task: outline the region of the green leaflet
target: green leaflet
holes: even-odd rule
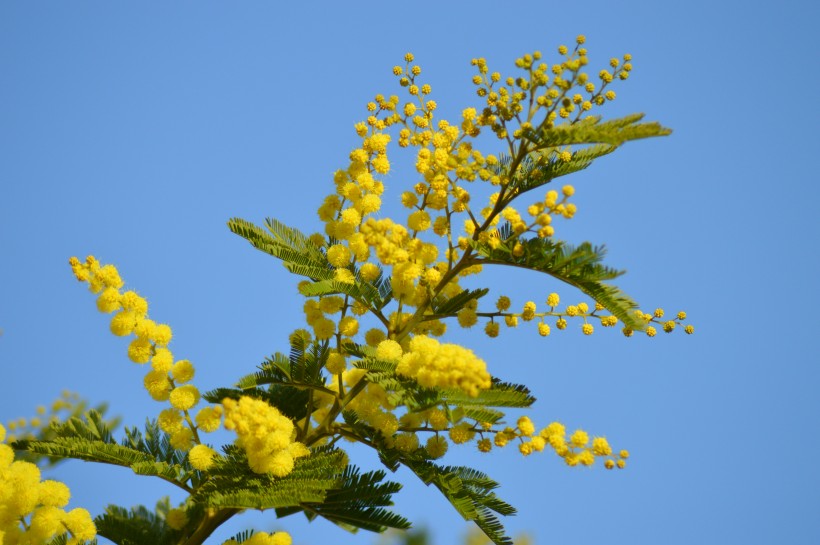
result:
[[[35,453],[57,458],[70,458],[122,466],[130,468],[137,474],[142,475],[157,476],[185,488],[187,481],[198,476],[188,464],[185,453],[171,448],[167,434],[160,430],[155,422],[147,421],[145,436],[135,428],[125,428],[126,436],[120,445],[116,443],[100,414],[95,411],[89,411],[84,415],[84,419],[74,417],[61,424],[54,425],[53,429],[57,436],[49,441],[33,441],[16,443],[15,447]]]
[[[598,143],[613,146],[619,146],[628,141],[652,137],[669,135],[672,131],[656,122],[640,123],[644,116],[641,112],[620,118],[601,122],[600,117],[594,116],[578,123],[558,125],[550,128],[536,129],[530,130],[524,133],[524,137],[535,145],[535,150],[561,146]]]
[[[476,397],[472,397],[458,389],[440,390],[440,400],[459,406],[509,407],[527,407],[536,401],[526,386],[502,382],[494,377],[491,387],[485,390],[481,390]]]
[[[312,243],[306,236],[297,230],[286,226],[274,219],[266,220],[269,232],[247,221],[238,218],[234,218],[228,221],[228,226],[231,231],[247,240],[258,249],[282,260],[289,271],[316,280],[330,280],[333,276],[333,272],[320,248]]]
[[[411,524],[403,517],[383,508],[393,505],[392,496],[401,489],[401,484],[389,481],[383,482],[386,474],[382,471],[375,471],[361,474],[358,468],[351,465],[345,469],[340,486],[328,491],[325,499],[321,503],[304,505],[302,509],[278,510],[277,515],[284,516],[303,509],[309,519],[320,516],[350,531],[361,529],[377,532],[382,532],[388,528],[407,529]]]
[[[454,315],[464,308],[466,304],[473,300],[477,300],[486,295],[490,290],[486,288],[472,290],[466,289],[448,300],[441,296],[436,297],[432,302],[431,307],[434,317],[444,317]]]
[[[369,283],[362,280],[357,275],[355,284],[349,284],[332,280],[322,280],[300,286],[300,293],[308,297],[340,294],[349,296],[354,299],[362,302],[374,308],[379,309],[383,308],[389,301],[389,297],[384,299],[380,290],[381,286]]]
[[[101,403],[90,409],[88,401],[83,399],[78,399],[74,405],[69,407],[70,413],[60,419],[66,421],[74,417],[79,418],[91,410],[99,414],[99,425],[110,431],[116,429],[121,422],[121,418],[116,417],[105,419],[104,417],[108,409],[108,403]],[[48,467],[52,467],[65,460],[64,458],[49,457],[31,452],[27,451],[18,451],[17,455],[17,459],[26,461],[37,464],[44,464]],[[34,437],[27,439],[33,441],[48,441],[53,440],[56,436],[55,430],[50,426],[31,430],[35,433]]]
[[[352,531],[360,528],[380,532],[388,527],[408,528],[409,521],[383,508],[392,504],[392,495],[402,487],[396,482],[383,482],[385,472],[372,472],[361,474],[355,466],[347,465],[347,456],[343,451],[336,449],[316,449],[309,457],[296,460],[294,472],[282,478],[255,474],[249,469],[243,452],[235,447],[226,447],[226,456],[211,473],[211,480],[192,496],[193,501],[212,507],[235,508],[276,509],[279,517],[302,511],[310,518],[320,516]]]
[[[506,534],[503,526],[493,513],[507,516],[515,514],[516,510],[490,491],[499,485],[483,473],[468,467],[454,466],[441,467],[430,462],[416,461],[403,462],[426,484],[436,486],[464,518],[475,522],[496,545],[512,545],[512,541]]]
[[[464,407],[464,416],[468,418],[473,419],[479,422],[485,422],[493,424],[502,419],[505,415],[503,412],[485,407]]]
[[[159,545],[170,545],[175,542],[179,534],[165,525],[165,515],[169,509],[168,498],[157,503],[157,513],[149,511],[146,507],[142,506],[133,507],[129,510],[115,505],[109,505],[103,514],[95,518],[98,535],[108,539],[119,545],[143,545],[149,543]]]
[[[214,468],[209,471],[209,480],[191,494],[192,501],[209,507],[241,509],[245,508],[264,509],[288,507],[296,507],[305,502],[322,502],[329,489],[338,487],[347,461],[346,455],[341,450],[317,449],[309,457],[297,459],[292,473],[281,478],[253,473],[248,466],[244,451],[232,445],[223,447],[226,456],[217,460]]]
[[[634,315],[633,311],[638,305],[617,287],[604,282],[618,277],[625,272],[605,266],[601,262],[605,254],[604,246],[597,247],[585,242],[576,247],[563,242],[540,238],[518,239],[511,237],[511,230],[507,224],[499,230],[503,241],[499,247],[493,249],[487,243],[472,242],[472,247],[481,258],[477,259],[478,263],[508,265],[545,273],[578,289],[601,304],[627,326],[636,330],[643,330],[646,324]],[[524,246],[524,253],[519,257],[512,255],[512,249],[517,241]]]
[[[576,172],[585,169],[597,158],[612,152],[618,147],[608,144],[597,144],[573,152],[570,161],[564,161],[557,157],[552,149],[531,151],[524,159],[513,174],[509,186],[513,190],[516,197],[523,193],[544,185],[550,182],[555,178]]]

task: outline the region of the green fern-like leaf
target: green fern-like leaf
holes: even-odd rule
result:
[[[19,447],[31,452],[55,458],[69,458],[128,467],[138,475],[156,476],[187,489],[187,481],[192,478],[198,483],[199,474],[190,467],[184,452],[173,449],[166,433],[160,431],[155,421],[148,421],[144,435],[135,428],[125,428],[126,435],[121,444],[117,444],[99,414],[91,411],[85,415],[85,419],[73,418],[64,423],[54,426],[56,437],[49,441],[38,441],[22,442]]]
[[[627,326],[636,330],[641,330],[646,326],[643,321],[637,319],[633,311],[638,305],[617,287],[604,282],[618,277],[624,272],[606,266],[601,263],[605,254],[604,246],[594,247],[587,241],[576,247],[565,243],[539,238],[533,238],[526,240],[507,240],[496,248],[491,248],[488,244],[473,242],[473,248],[482,258],[477,261],[486,264],[502,264],[545,273],[578,289],[602,305]],[[521,256],[513,256],[512,246],[519,241],[525,247]],[[509,228],[500,231],[503,235],[509,232]]]
[[[223,448],[227,456],[219,459],[214,468],[209,471],[210,478],[192,494],[192,501],[210,507],[243,509],[247,508],[262,509],[297,507],[306,502],[317,503],[323,501],[328,490],[339,486],[346,463],[346,456],[342,451],[330,449],[316,449],[309,457],[297,459],[293,471],[285,477],[277,478],[267,474],[255,474],[249,467],[243,451],[234,446],[230,445]]]
[[[523,193],[544,185],[558,177],[567,175],[584,169],[591,165],[595,159],[613,152],[618,147],[608,144],[597,144],[573,151],[570,161],[564,161],[551,151],[533,151],[524,159],[518,169],[513,175],[509,185],[515,192],[515,197]]]
[[[628,141],[652,137],[669,135],[672,131],[656,122],[640,123],[645,114],[637,113],[620,118],[601,122],[599,117],[591,117],[578,123],[570,124],[564,124],[538,130],[532,130],[525,132],[524,137],[535,145],[535,149],[542,149],[551,147],[594,143],[618,146]]]
[[[106,538],[119,545],[143,545],[147,544],[170,545],[174,542],[177,534],[167,527],[164,517],[141,506],[133,507],[129,510],[115,505],[109,505],[106,509],[104,514],[95,518],[98,535]]]
[[[454,405],[467,407],[471,406],[492,407],[527,407],[533,404],[536,399],[531,395],[529,390],[526,386],[502,382],[494,378],[491,387],[485,390],[480,390],[477,396],[473,397],[459,389],[443,390],[440,395],[442,400]]]
[[[502,419],[506,415],[503,412],[485,407],[479,407],[469,406],[467,407],[463,407],[465,417],[472,419],[478,422],[485,422],[493,424]]]
[[[382,482],[385,476],[383,470],[361,474],[356,466],[348,466],[343,474],[341,486],[328,491],[326,497],[321,503],[304,506],[305,511],[322,517],[350,531],[361,529],[377,532],[382,532],[389,528],[407,529],[411,524],[403,517],[383,508],[393,504],[391,496],[401,489],[401,485],[394,482]]]
[[[453,297],[448,299],[444,299],[439,297],[432,301],[432,311],[436,317],[441,317],[454,315],[465,307],[470,301],[477,300],[486,295],[490,290],[486,288],[473,290],[466,289]]]
[[[308,237],[297,230],[286,226],[273,219],[266,220],[268,231],[239,218],[234,218],[228,221],[228,226],[231,231],[247,240],[258,249],[282,260],[286,268],[291,272],[315,280],[330,280],[333,276],[333,271],[320,247],[313,244]]]
[[[511,515],[515,513],[515,509],[501,500],[491,491],[498,485],[485,475],[471,468],[459,467],[442,467],[430,462],[408,461],[402,461],[426,484],[436,486],[462,516],[467,520],[471,520],[497,545],[512,545],[512,541],[506,534],[502,524],[494,514]]]

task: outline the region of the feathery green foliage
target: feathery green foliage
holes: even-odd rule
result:
[[[564,61],[549,70],[538,52],[516,60],[526,77],[504,79],[477,58],[474,82],[487,104],[463,110],[460,123],[434,119],[435,101],[415,99],[431,91],[414,80],[421,73],[410,54],[393,70],[414,101],[401,107],[398,98],[379,96],[367,106],[368,120],[355,126],[363,144],[351,153],[349,167],[334,174],[334,190],[317,210],[325,231],[310,236],[271,218],[261,227],[234,217],[227,227],[259,250],[279,259],[288,271],[302,277],[298,292],[310,300],[304,306],[306,327],[292,330],[287,351],[275,353],[232,386],[219,386],[200,397],[215,405],[193,412],[201,393],[190,383],[194,367],[186,360],[175,361],[167,347],[172,331],[148,319],[148,303],[134,292],[119,293],[124,284],[116,269],[91,258],[69,261],[78,280],[88,282],[102,312],[115,312],[110,328],[117,336],[137,335],[128,352],[132,361],[152,364],[144,385],[154,399],[171,402],[156,421],[149,420],[142,430],[130,426],[119,444],[99,410],[74,415],[33,440],[15,442],[14,448],[51,459],[72,458],[127,467],[136,474],[162,478],[189,494],[182,505],[173,509],[166,498],[153,509],[110,506],[96,520],[98,534],[118,544],[201,545],[220,524],[246,509],[273,510],[279,518],[301,512],[310,520],[321,517],[349,531],[407,529],[411,522],[388,509],[402,486],[387,480],[385,471],[361,472],[340,446],[345,439],[371,447],[390,472],[405,466],[427,485],[434,485],[464,519],[472,521],[497,545],[512,545],[498,517],[515,515],[515,509],[495,494],[498,482],[470,467],[440,465],[435,461],[447,454],[447,436],[455,445],[473,441],[482,453],[514,441],[524,456],[551,448],[570,465],[590,465],[602,457],[607,468],[623,467],[628,454],[617,455],[602,436],[589,441],[585,431],[568,439],[557,421],[538,432],[528,416],[507,423],[507,408],[529,408],[536,400],[527,387],[491,376],[484,361],[469,349],[436,339],[446,334],[448,318],[468,329],[486,318],[485,333],[495,338],[502,317],[508,326],[557,317],[556,328],[566,329],[565,317],[581,317],[583,334],[593,334],[592,318],[606,327],[622,321],[627,337],[640,329],[655,335],[654,322],[670,332],[686,315],[662,322],[663,311],[645,315],[613,282],[624,272],[604,264],[605,248],[585,242],[575,245],[555,238],[552,219],[576,215],[573,186],[547,192],[543,200],[527,207],[528,221],[511,204],[520,196],[586,167],[629,141],[670,134],[670,130],[637,114],[607,121],[587,113],[616,96],[606,85],[629,76],[631,56],[609,61],[617,74],[602,69],[600,88],[583,69],[587,62],[583,35],[572,52],[560,46]],[[463,277],[481,272],[484,265],[505,265],[543,273],[593,298],[594,311],[585,302],[557,312],[558,294],[550,294],[549,311],[537,313],[534,301],[515,313],[508,297],[499,297],[492,311],[478,310],[490,288],[466,289],[460,283]],[[410,211],[405,223],[378,216],[385,185],[377,178],[391,171],[386,154],[390,126],[399,126],[399,145],[417,147],[416,168],[421,178],[400,199]],[[199,435],[217,430],[224,416],[224,427],[238,436],[217,454]],[[497,155],[481,153],[474,138],[491,131],[507,148]],[[481,208],[466,181],[492,185],[488,206]],[[234,541],[260,543],[266,536],[246,531],[236,535]],[[549,335],[548,323],[539,321],[539,334]],[[418,435],[430,434],[423,446]]]

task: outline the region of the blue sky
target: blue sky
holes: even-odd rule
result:
[[[444,115],[475,104],[469,58],[484,55],[492,66],[509,73],[514,57],[536,49],[546,52],[585,33],[593,66],[629,51],[636,67],[606,114],[613,116],[639,111],[675,130],[671,137],[628,144],[574,178],[579,215],[558,230],[568,240],[608,244],[610,264],[630,270],[619,284],[647,308],[686,309],[697,334],[625,339],[616,332],[598,332],[588,339],[573,331],[543,339],[524,329],[491,342],[479,332],[451,337],[476,349],[497,376],[531,385],[538,400],[531,413],[538,424],[557,419],[605,436],[634,453],[626,472],[566,468],[555,456],[522,457],[512,450],[481,457],[467,448],[453,448],[446,461],[482,467],[503,483],[499,493],[520,509],[507,523],[511,533],[528,532],[540,543],[820,543],[820,469],[813,456],[820,447],[815,308],[820,304],[816,165],[818,109],[812,98],[820,80],[815,34],[820,10],[813,1],[592,2],[576,7],[554,2],[343,3],[203,2],[6,2],[0,5],[0,289],[0,367],[4,394],[0,400],[0,422],[27,414],[69,388],[96,402],[105,401],[131,425],[162,409],[143,392],[140,370],[126,360],[124,340],[112,337],[92,298],[71,276],[66,258],[91,253],[118,266],[127,283],[150,299],[152,316],[174,326],[174,353],[194,361],[203,390],[232,382],[284,345],[302,306],[292,279],[280,265],[228,232],[224,222],[234,215],[260,223],[269,216],[309,232],[320,227],[314,211],[357,140],[352,129],[373,94],[398,91],[389,69],[413,50]],[[149,505],[172,489],[122,470],[71,462],[52,473],[72,487],[73,503],[97,513],[108,503]],[[436,493],[399,472],[406,489],[396,497],[398,511],[429,527],[440,544],[454,542],[467,527]],[[350,536],[329,524],[249,514],[225,526],[213,544],[246,527],[289,529],[298,544],[374,542],[372,534]],[[494,293],[507,293],[519,302],[554,291],[577,299],[568,289],[532,275],[490,275]],[[387,182],[389,199],[414,180],[400,160]],[[358,453],[362,466],[376,466],[374,455]]]

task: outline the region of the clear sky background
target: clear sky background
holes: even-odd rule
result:
[[[110,407],[129,424],[139,424],[162,409],[142,388],[142,371],[126,360],[126,341],[112,336],[92,297],[71,275],[66,258],[90,253],[118,266],[128,285],[149,298],[152,317],[174,326],[173,352],[194,362],[202,390],[230,383],[286,344],[287,334],[302,318],[294,276],[227,230],[224,222],[234,215],[260,223],[269,215],[310,233],[320,227],[314,211],[357,140],[352,128],[374,94],[399,92],[390,68],[413,50],[445,118],[476,102],[469,58],[484,55],[493,68],[509,74],[515,57],[538,48],[552,56],[557,45],[585,33],[593,67],[629,51],[636,67],[606,115],[641,111],[675,130],[671,137],[631,143],[574,178],[579,215],[557,228],[567,240],[608,244],[610,264],[630,270],[619,284],[646,308],[686,309],[697,333],[626,339],[617,331],[598,331],[588,339],[575,330],[542,339],[529,327],[490,341],[479,331],[449,337],[475,348],[497,376],[531,385],[539,400],[530,412],[539,426],[555,419],[603,436],[634,454],[625,472],[568,468],[554,455],[521,456],[513,449],[482,457],[467,447],[453,447],[445,461],[476,465],[502,482],[500,493],[521,511],[505,521],[511,533],[529,532],[539,544],[820,544],[820,413],[817,335],[819,295],[817,138],[820,59],[816,38],[820,9],[811,1],[521,2],[79,2],[7,1],[0,4],[0,380],[0,421],[29,414],[67,388]],[[70,461],[50,474],[70,484],[74,505],[99,513],[107,502],[150,505],[163,494],[182,499],[170,486],[117,469]],[[395,509],[431,528],[438,544],[454,543],[467,526],[438,494],[399,471],[404,487]],[[327,523],[248,514],[223,527],[209,543],[217,544],[245,527],[289,529],[298,544],[373,543],[373,534],[349,535]],[[488,276],[495,294],[508,293],[517,304],[558,290],[567,302],[580,297],[546,278],[521,274]],[[413,171],[399,161],[388,179],[388,201],[415,180]],[[366,468],[379,464],[366,450],[357,459]]]

